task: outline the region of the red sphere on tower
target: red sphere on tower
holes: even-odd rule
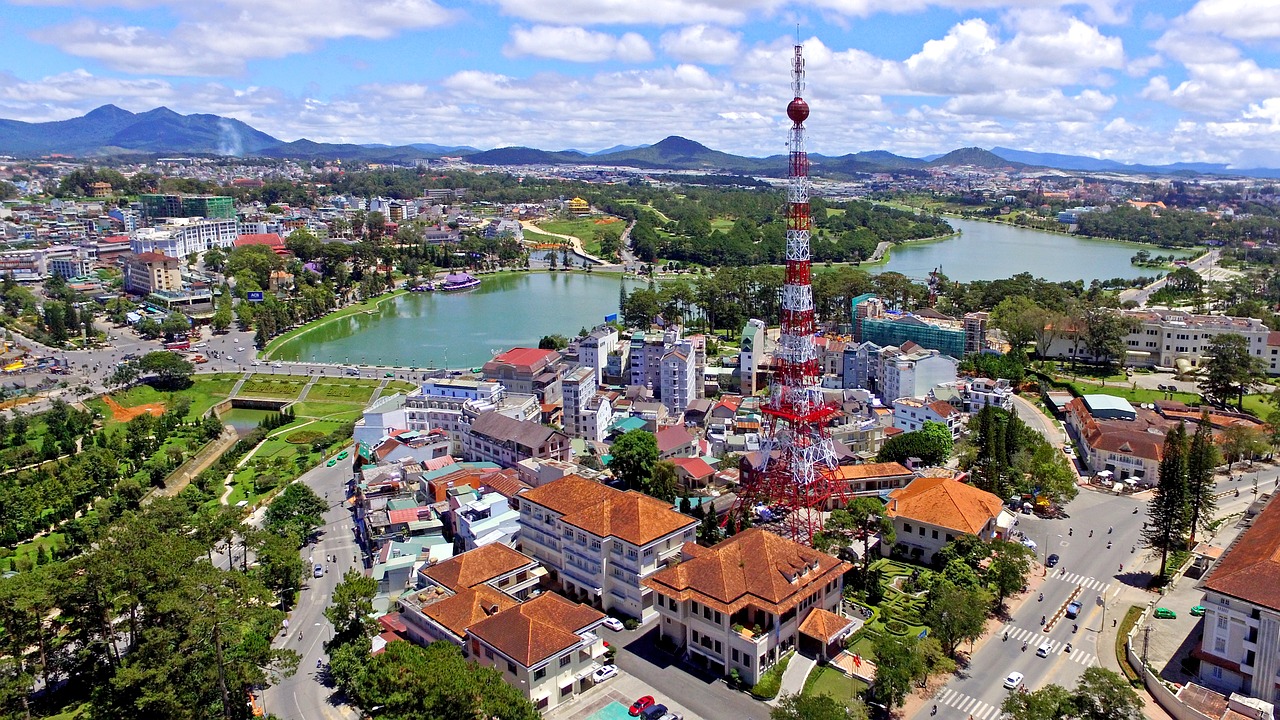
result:
[[[804,122],[809,115],[809,108],[806,102],[800,97],[796,97],[791,101],[787,107],[787,114],[793,123],[800,124]]]

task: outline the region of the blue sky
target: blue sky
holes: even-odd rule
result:
[[[163,105],[182,113],[203,112],[235,117],[280,138],[348,142],[464,144],[484,148],[512,145],[590,150],[681,135],[725,151],[756,156],[784,149],[791,46],[798,30],[808,60],[810,151],[833,155],[879,148],[916,156],[972,145],[1091,155],[1133,162],[1214,161],[1241,167],[1280,166],[1280,0],[1021,0],[437,0],[0,0],[0,117],[32,121],[66,119],[108,102],[136,112]]]

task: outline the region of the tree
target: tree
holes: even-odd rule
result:
[[[342,580],[334,591],[331,604],[324,612],[326,618],[332,623],[335,635],[330,645],[339,645],[361,638],[369,638],[376,634],[377,623],[374,619],[373,599],[377,593],[377,580],[352,568],[344,574]]]
[[[644,484],[643,491],[647,494],[658,499],[674,502],[679,486],[679,476],[675,464],[668,460],[661,460],[655,463],[649,480]]]
[[[1095,666],[1086,669],[1079,680],[1074,696],[1077,716],[1083,720],[1138,720],[1143,717],[1144,702],[1124,677],[1111,670]]]
[[[1142,544],[1146,548],[1161,552],[1160,577],[1164,577],[1167,569],[1168,552],[1186,549],[1186,533],[1189,516],[1187,476],[1187,439],[1184,425],[1180,423],[1167,433],[1160,464],[1158,483],[1153,496],[1148,505],[1148,522],[1142,532]]]
[[[991,595],[981,588],[965,589],[943,580],[935,583],[928,593],[928,602],[922,618],[948,655],[954,655],[956,649],[961,642],[974,640],[981,635],[985,624],[987,608],[991,606]]]
[[[1072,717],[1075,707],[1073,694],[1066,689],[1054,683],[1032,692],[1018,692],[1010,693],[1002,704],[1001,709],[1003,716],[1015,720],[1055,720]]]
[[[290,484],[278,494],[268,507],[265,514],[265,528],[278,534],[291,534],[300,541],[308,537],[323,524],[323,516],[327,508],[326,502],[307,486],[299,481]]]
[[[215,333],[224,333],[229,329],[234,319],[232,301],[230,293],[228,289],[224,288],[216,303],[215,311],[211,320],[211,327]]]
[[[642,490],[652,477],[654,468],[659,458],[655,435],[647,431],[638,429],[626,432],[614,442],[610,448],[611,459],[608,467],[629,489]]]
[[[560,350],[566,348],[570,342],[564,335],[557,334],[543,336],[538,343],[538,349],[549,350]]]
[[[1190,441],[1187,460],[1187,484],[1190,515],[1188,526],[1190,533],[1189,544],[1194,545],[1197,531],[1203,529],[1207,530],[1212,522],[1216,506],[1214,480],[1214,468],[1219,464],[1219,454],[1214,442],[1208,409],[1206,407]]]
[[[1250,460],[1266,451],[1267,445],[1262,431],[1253,426],[1243,425],[1233,425],[1223,430],[1222,451],[1229,463],[1246,460]]]
[[[1001,301],[991,312],[991,321],[994,326],[1004,332],[1012,348],[1019,351],[1025,351],[1026,345],[1038,336],[1049,322],[1049,312],[1025,296],[1010,296]]]
[[[176,354],[168,351],[154,351],[148,353],[135,361],[140,373],[155,375],[161,384],[177,387],[186,385],[195,370],[194,366],[191,362]]]
[[[1034,551],[1020,543],[1003,540],[996,540],[991,543],[991,561],[982,576],[995,591],[997,607],[1003,605],[1006,597],[1018,591],[1024,586],[1033,566],[1035,559]]]
[[[950,430],[944,424],[926,420],[920,430],[903,433],[887,440],[882,446],[877,456],[877,462],[895,462],[904,463],[910,458],[917,458],[925,465],[940,465],[946,462],[954,445]]]
[[[779,698],[776,705],[770,712],[769,720],[863,720],[867,717],[865,705],[857,703],[851,708],[829,695],[804,695],[792,693],[786,693]]]
[[[1102,306],[1092,302],[1084,302],[1081,308],[1081,319],[1083,323],[1083,335],[1081,339],[1092,357],[1104,363],[1124,362],[1127,349],[1126,336],[1137,327],[1139,321],[1126,315],[1122,315],[1112,308]]]
[[[927,671],[917,638],[909,636],[897,636],[884,631],[873,640],[873,649],[876,665],[876,683],[867,691],[868,698],[891,709],[898,707],[902,704],[917,678]]]
[[[1204,352],[1207,358],[1203,365],[1203,378],[1200,384],[1201,390],[1208,396],[1224,403],[1235,397],[1239,408],[1243,411],[1243,396],[1257,385],[1265,375],[1265,365],[1262,359],[1251,354],[1247,338],[1235,333],[1223,333],[1212,338]]]

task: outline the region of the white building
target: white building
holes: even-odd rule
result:
[[[520,420],[539,418],[539,407],[534,396],[509,394],[501,383],[457,378],[442,378],[427,381],[405,397],[407,428],[414,430],[441,429],[449,435],[456,453],[462,454],[463,437],[472,420],[482,413],[492,410]]]
[[[634,491],[623,492],[574,474],[545,484],[518,496],[521,518],[520,549],[547,566],[568,596],[580,598],[606,611],[614,610],[644,620],[654,615],[653,591],[641,582],[679,556],[682,544],[693,541],[697,520],[673,510],[670,504]]]
[[[886,517],[891,519],[896,535],[896,545],[914,561],[929,563],[936,552],[959,535],[974,535],[984,541],[1006,537],[1016,518],[1003,508],[1002,500],[993,494],[949,477],[919,477],[905,487],[890,492],[885,510]],[[881,554],[887,557],[893,548],[881,543]]]
[[[408,428],[404,394],[398,393],[394,394],[377,399],[364,409],[361,420],[356,421],[353,431],[353,440],[357,443],[373,444],[396,430],[412,429],[425,430],[430,428]]]
[[[564,405],[564,428],[570,437],[599,441],[603,441],[613,420],[612,406],[608,399],[597,394],[597,371],[588,366],[581,366],[576,368],[562,379],[562,390]]]
[[[906,432],[919,431],[925,422],[935,422],[946,426],[954,439],[958,438],[963,427],[963,414],[948,403],[938,400],[932,401],[916,398],[899,398],[893,401],[894,414],[893,426]]]
[[[602,325],[595,328],[578,342],[578,350],[579,364],[593,369],[597,385],[605,381],[603,376],[608,363],[608,356],[617,350],[619,342],[619,335],[616,329],[610,325]]]
[[[201,254],[214,247],[226,249],[232,247],[239,234],[238,222],[233,219],[171,218],[156,227],[139,229],[131,235],[131,250],[136,254],[154,252],[185,260],[192,252]]]
[[[766,328],[765,323],[758,319],[749,319],[743,329],[740,344],[739,363],[741,387],[742,393],[746,395],[754,394],[757,389],[755,379],[756,373],[768,352]]]
[[[935,385],[954,383],[957,379],[958,360],[936,350],[926,349],[909,342],[899,347],[893,346],[881,347],[868,341],[854,347],[846,347],[844,354],[844,385],[845,389],[862,388],[869,389],[887,405],[899,397],[922,397]]]
[[[1155,366],[1175,368],[1181,364],[1187,369],[1198,366],[1213,339],[1222,334],[1234,333],[1246,338],[1249,353],[1266,362],[1270,361],[1268,341],[1270,330],[1262,321],[1254,318],[1229,317],[1218,315],[1199,315],[1175,310],[1155,309],[1118,311],[1138,322],[1137,329],[1126,336],[1126,364],[1130,366]],[[1092,357],[1076,330],[1068,328],[1057,334],[1043,355],[1048,357],[1096,360],[1102,359]]]
[[[681,342],[664,354],[660,362],[660,390],[657,397],[673,416],[680,417],[691,401],[699,397],[698,389],[702,383],[697,369],[696,360],[691,343]]]

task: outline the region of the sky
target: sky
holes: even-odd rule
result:
[[[1280,0],[476,0],[0,0],[0,117],[34,122],[67,119],[109,102],[136,113],[163,105],[181,113],[210,113],[236,118],[283,140],[399,144],[419,142],[489,148],[515,145],[593,151],[617,145],[643,145],[678,134],[722,151],[760,157],[785,151],[792,47],[799,38],[807,61],[809,151],[829,155],[880,149],[915,157],[972,146],[1077,154],[1129,162],[1223,162],[1235,167],[1280,167]]]

